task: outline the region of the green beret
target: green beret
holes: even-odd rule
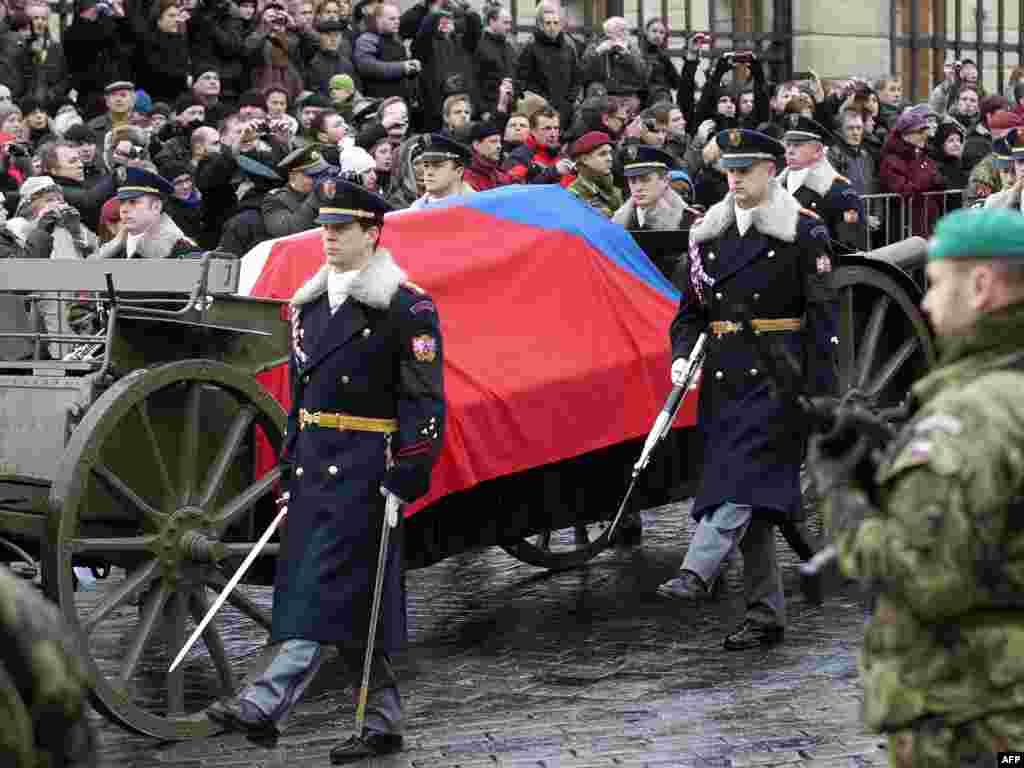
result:
[[[943,217],[938,223],[928,246],[928,261],[953,258],[980,259],[1024,259],[1024,215],[1020,211],[1002,208],[985,209],[961,209]]]

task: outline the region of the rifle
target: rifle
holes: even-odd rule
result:
[[[780,348],[777,355],[767,341],[754,331],[750,315],[746,313],[741,324],[741,332],[753,346],[776,396],[787,402],[810,423],[811,431],[827,435],[841,425],[868,439],[870,446],[883,450],[895,436],[897,430],[890,422],[870,411],[863,403],[859,390],[851,389],[842,398],[826,397],[812,397],[806,393],[800,368],[785,349]],[[834,544],[829,544],[800,565],[801,587],[807,601],[821,604],[827,581],[831,582],[838,569],[838,552]]]

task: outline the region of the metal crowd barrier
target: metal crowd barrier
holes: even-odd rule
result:
[[[864,207],[864,215],[857,234],[859,247],[873,249],[885,246],[913,236],[929,237],[937,220],[951,211],[964,206],[966,189],[951,189],[907,195],[892,193],[881,193],[862,195],[861,200]]]

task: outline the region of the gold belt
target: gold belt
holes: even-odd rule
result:
[[[310,412],[300,408],[299,419],[300,430],[312,425],[323,428],[336,429],[342,431],[348,430],[383,433],[395,433],[398,429],[397,419],[391,418],[383,418],[363,417],[337,413]]]
[[[803,326],[803,318],[778,318],[766,319],[756,318],[751,320],[751,326],[755,333],[788,332],[801,330]],[[711,321],[710,326],[711,332],[718,338],[724,335],[739,333],[744,327],[742,322],[726,321]]]

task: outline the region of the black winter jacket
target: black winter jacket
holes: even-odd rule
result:
[[[533,39],[525,44],[518,59],[516,82],[516,90],[518,97],[527,91],[542,95],[561,114],[561,125],[571,125],[574,104],[582,89],[582,74],[575,48],[562,31],[554,40],[549,39],[541,30],[535,30]]]
[[[475,75],[478,91],[478,116],[497,111],[498,91],[502,80],[506,78],[516,79],[516,51],[508,40],[484,30],[477,46],[475,61],[476,69]]]

